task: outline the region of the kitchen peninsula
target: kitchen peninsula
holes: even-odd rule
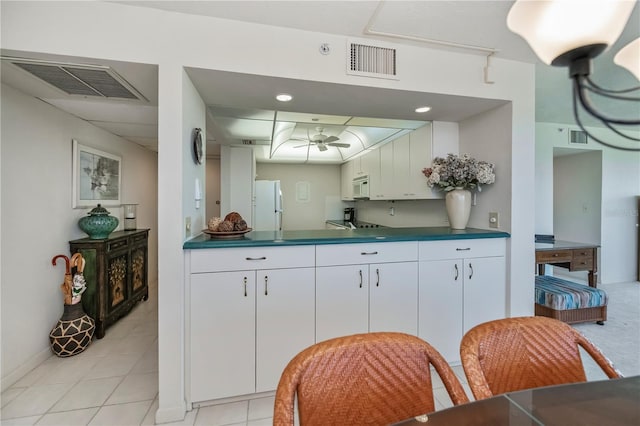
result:
[[[420,228],[362,228],[350,230],[254,231],[236,240],[215,240],[204,233],[184,243],[186,272],[186,393],[189,408],[209,401],[274,391],[285,365],[299,351],[315,343],[335,336],[374,331],[399,331],[419,336],[434,345],[450,363],[459,363],[458,344],[464,332],[479,323],[506,316],[506,296],[507,290],[505,260],[507,233],[480,229],[452,230],[447,227],[424,227]]]

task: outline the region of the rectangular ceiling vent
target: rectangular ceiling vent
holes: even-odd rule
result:
[[[588,143],[588,139],[587,134],[585,131],[579,130],[569,130],[569,144],[583,145],[587,145]]]
[[[381,78],[398,79],[397,72],[397,52],[395,48],[390,48],[363,44],[359,43],[349,42],[349,53],[347,74]]]
[[[13,59],[9,62],[45,82],[70,95],[91,96],[103,98],[138,100],[148,102],[148,100],[110,67],[104,66],[56,63],[45,61]]]

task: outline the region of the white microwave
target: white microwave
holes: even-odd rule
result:
[[[369,176],[363,176],[357,177],[353,179],[353,199],[369,199]]]

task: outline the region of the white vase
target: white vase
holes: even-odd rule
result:
[[[457,188],[446,193],[445,200],[446,208],[451,229],[465,229],[470,216],[471,202],[471,192],[465,189]]]

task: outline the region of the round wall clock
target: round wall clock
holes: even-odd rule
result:
[[[199,127],[194,129],[193,144],[193,148],[194,160],[196,164],[202,164],[203,152],[202,131]]]

